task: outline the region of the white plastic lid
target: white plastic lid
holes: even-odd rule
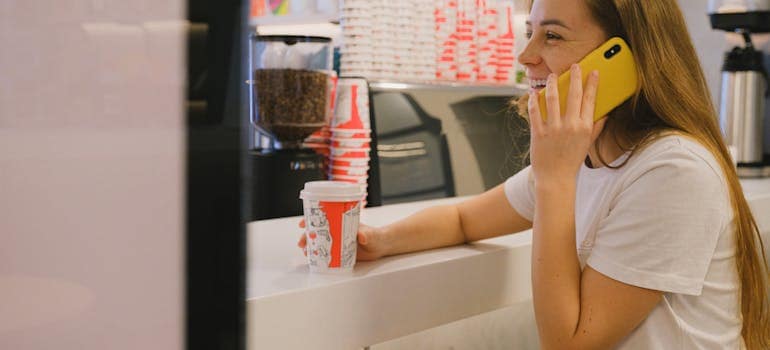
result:
[[[303,199],[333,201],[358,201],[363,199],[365,192],[363,188],[357,184],[339,181],[313,181],[311,182],[306,182],[304,188],[300,193],[300,198]]]

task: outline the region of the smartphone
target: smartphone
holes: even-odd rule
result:
[[[588,54],[578,63],[581,68],[582,81],[584,86],[590,73],[594,70],[599,71],[599,81],[595,103],[594,122],[600,119],[629,98],[636,92],[638,79],[635,60],[626,42],[621,37],[613,37]],[[561,112],[565,112],[570,82],[570,71],[568,70],[558,77],[558,87],[560,107]],[[547,118],[545,88],[539,92],[540,113],[545,121]]]

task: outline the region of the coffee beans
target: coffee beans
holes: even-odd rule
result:
[[[316,71],[291,69],[259,69],[254,72],[255,95],[258,117],[257,124],[264,129],[273,134],[280,142],[299,142],[321,127],[326,124],[329,76],[325,73]]]

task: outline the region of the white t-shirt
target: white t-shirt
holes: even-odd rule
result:
[[[576,241],[581,268],[587,264],[604,275],[627,284],[664,292],[662,299],[640,325],[618,344],[617,349],[741,349],[745,347],[741,335],[740,291],[735,258],[735,237],[728,189],[721,169],[712,154],[696,141],[683,136],[671,135],[657,140],[636,154],[620,169],[582,167],[578,173],[575,211]],[[507,180],[504,186],[506,195],[513,208],[523,217],[533,221],[535,200],[531,168],[527,167]],[[610,164],[616,167],[630,155],[627,153]]]

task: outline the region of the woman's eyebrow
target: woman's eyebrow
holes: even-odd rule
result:
[[[572,29],[568,26],[562,21],[558,19],[547,19],[540,21],[539,25],[541,26],[550,25],[555,25],[563,27],[570,30]],[[527,20],[525,25],[531,26],[531,21]]]

